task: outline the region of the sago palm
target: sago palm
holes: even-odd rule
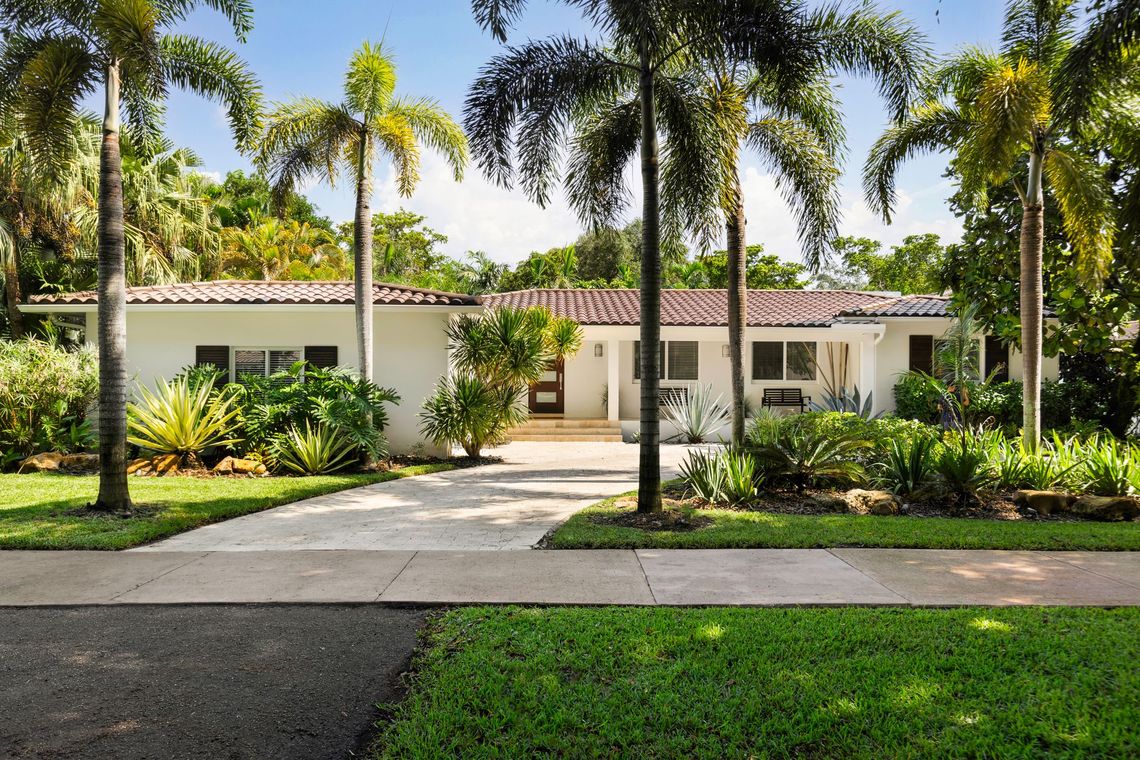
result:
[[[142,151],[158,145],[166,92],[172,88],[186,89],[225,104],[230,125],[239,143],[246,145],[256,133],[261,90],[243,62],[223,46],[196,37],[169,32],[195,10],[205,7],[224,13],[240,41],[252,28],[252,0],[0,0],[0,25],[6,32],[0,55],[0,112],[15,113],[20,127],[28,137],[32,154],[47,167],[62,167],[67,161],[68,136],[80,117],[82,100],[101,89],[104,103],[98,207],[98,301],[100,480],[95,509],[122,510],[130,507],[126,470],[127,439],[126,410],[127,395],[125,290],[126,282],[120,130],[124,110],[127,128]]]
[[[1109,184],[1095,158],[1080,147],[1084,133],[1097,131],[1106,121],[1136,121],[1135,98],[1138,59],[1134,51],[1138,4],[1131,0],[1114,5],[1132,7],[1131,42],[1106,33],[1097,20],[1081,36],[1077,4],[1071,0],[1011,0],[1007,6],[1001,50],[994,52],[973,48],[953,55],[934,68],[928,81],[926,100],[914,106],[901,123],[888,129],[872,148],[864,170],[864,185],[869,203],[889,221],[895,198],[895,179],[899,166],[909,157],[922,151],[949,150],[962,188],[984,206],[987,187],[1013,181],[1024,207],[1020,235],[1020,309],[1024,391],[1023,438],[1028,449],[1037,447],[1040,436],[1040,402],[1043,313],[1042,265],[1044,233],[1044,187],[1047,182],[1057,200],[1066,237],[1076,252],[1079,269],[1090,282],[1102,277],[1111,258],[1116,228]]]
[[[354,53],[345,76],[343,102],[336,104],[309,97],[278,105],[269,118],[268,127],[257,158],[258,165],[269,174],[276,201],[284,201],[306,177],[322,177],[332,185],[341,173],[352,177],[357,185],[353,237],[356,328],[360,376],[372,380],[372,294],[373,268],[371,199],[373,191],[373,165],[377,152],[383,152],[392,160],[397,190],[404,197],[411,196],[420,178],[421,144],[443,154],[452,169],[456,181],[460,181],[467,162],[467,140],[461,128],[434,99],[395,97],[396,71],[393,57],[380,46],[366,43]]]
[[[781,0],[564,0],[565,4],[578,8],[599,34],[600,42],[561,36],[511,47],[483,67],[467,99],[466,122],[480,168],[500,185],[511,186],[517,177],[528,197],[542,205],[548,201],[559,177],[561,152],[583,134],[590,119],[603,119],[620,109],[611,151],[567,177],[567,192],[583,220],[597,227],[617,214],[629,196],[621,177],[627,164],[639,153],[643,191],[640,320],[641,344],[656,345],[660,341],[661,239],[680,239],[690,216],[716,216],[718,208],[705,202],[718,194],[723,159],[721,128],[702,100],[700,83],[675,73],[690,64],[729,59],[769,73],[776,88],[792,86],[805,71],[818,71],[818,40],[822,34],[800,2]],[[655,350],[641,352],[641,406],[638,511],[661,510],[660,458],[659,357]],[[502,41],[525,7],[525,0],[473,0],[475,19]],[[703,170],[676,185],[683,191],[678,214],[661,215],[661,184],[675,167],[701,165]],[[621,189],[615,195],[591,196],[590,189],[606,183]],[[664,151],[659,146],[659,130],[665,136]]]

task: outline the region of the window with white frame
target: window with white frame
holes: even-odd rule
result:
[[[234,371],[234,377],[238,382],[244,376],[252,376],[267,377],[273,374],[290,369],[294,364],[303,360],[304,352],[302,348],[296,347],[269,348],[256,347],[233,348],[232,366]]]
[[[699,345],[697,341],[662,341],[660,345],[661,379],[667,381],[694,381],[698,379]],[[633,355],[633,377],[635,381],[640,380],[640,341],[635,341]]]
[[[803,381],[814,382],[817,377],[816,359],[817,355],[817,343],[813,341],[757,341],[752,343],[752,381]]]

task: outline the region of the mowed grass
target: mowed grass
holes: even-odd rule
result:
[[[130,517],[102,516],[74,512],[97,498],[97,477],[44,474],[0,476],[0,549],[74,549],[117,550],[140,545],[204,525],[323,494],[404,477],[453,469],[453,465],[441,463],[411,466],[390,472],[305,477],[237,478],[192,478],[188,477],[130,478],[130,491],[139,514]]]
[[[656,531],[596,522],[598,518],[607,518],[633,510],[616,506],[625,497],[617,497],[577,512],[551,536],[550,545],[554,549],[615,548],[773,548],[878,547],[901,548],[1045,550],[1140,550],[1140,521],[1120,523],[966,519],[903,516],[889,517],[863,515],[796,515],[702,508],[693,514],[710,519],[712,523],[689,531],[661,530]]]
[[[935,610],[861,609],[465,608],[447,614],[430,625],[409,698],[394,707],[373,749],[374,757],[691,757],[942,758],[1137,757],[1140,753],[1140,635],[1140,610],[1011,608]]]

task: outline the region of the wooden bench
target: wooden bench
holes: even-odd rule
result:
[[[798,407],[801,413],[806,412],[810,404],[811,396],[803,396],[800,388],[765,388],[763,394],[762,407],[770,409],[774,407]]]

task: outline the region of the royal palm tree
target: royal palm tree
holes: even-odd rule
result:
[[[984,207],[987,188],[1012,181],[1021,199],[1023,210],[1020,240],[1020,310],[1024,392],[1023,439],[1028,449],[1039,444],[1043,301],[1044,186],[1048,183],[1058,204],[1065,234],[1077,255],[1078,268],[1090,282],[1102,278],[1111,259],[1116,228],[1110,187],[1096,159],[1080,146],[1082,134],[1095,133],[1105,121],[1136,121],[1135,100],[1137,57],[1118,41],[1102,46],[1104,31],[1094,23],[1079,40],[1078,5],[1072,0],[1011,0],[1007,6],[1000,51],[971,48],[951,56],[933,69],[926,88],[927,99],[913,107],[902,122],[888,129],[872,148],[864,170],[864,185],[869,203],[889,221],[895,198],[895,179],[899,165],[916,152],[949,150],[962,189]],[[1132,29],[1135,36],[1137,2],[1124,2],[1133,7]]]
[[[744,69],[766,72],[776,90],[794,87],[805,72],[816,73],[826,64],[818,60],[821,48],[833,47],[832,60],[848,61],[851,68],[866,68],[866,48],[858,38],[836,37],[824,22],[833,11],[810,12],[796,0],[566,0],[596,26],[604,38],[597,44],[564,36],[513,47],[484,66],[468,97],[467,122],[478,163],[496,182],[509,187],[515,178],[514,154],[518,153],[518,175],[527,194],[540,205],[547,202],[558,175],[558,152],[569,142],[578,156],[594,158],[572,163],[566,182],[567,195],[583,220],[597,227],[611,226],[629,198],[622,171],[639,152],[643,185],[640,336],[642,346],[656,346],[660,339],[661,239],[678,241],[685,230],[709,231],[722,225],[721,204],[707,202],[719,196],[729,157],[725,135],[730,132],[704,96],[703,83],[685,72],[719,61],[734,61]],[[641,408],[638,511],[661,510],[659,405],[660,363],[658,351],[641,350]],[[525,5],[525,0],[473,0],[476,19],[502,40]],[[666,188],[671,199],[663,218],[661,198]],[[604,138],[601,146],[583,145],[593,135]],[[665,138],[665,151],[659,149],[659,127]],[[613,187],[613,193],[595,193],[597,187]]]
[[[928,58],[921,33],[897,14],[881,14],[867,6],[846,14],[831,9],[806,15],[801,22],[814,32],[802,43],[817,45],[807,65],[792,82],[778,81],[780,69],[759,70],[726,58],[717,58],[692,75],[704,84],[705,106],[721,129],[720,181],[714,188],[700,183],[695,189],[715,189],[703,204],[724,211],[721,220],[703,214],[692,217],[706,228],[691,230],[698,240],[710,240],[717,232],[713,224],[724,224],[727,240],[728,286],[728,323],[733,401],[732,438],[734,446],[743,446],[745,427],[744,330],[746,323],[746,223],[739,168],[741,152],[749,148],[771,167],[778,187],[796,214],[805,261],[811,271],[817,271],[835,234],[839,212],[838,163],[844,136],[838,104],[833,93],[832,72],[839,70],[875,76],[895,118],[901,118]],[[571,165],[582,167],[581,174],[612,183],[613,177],[589,172],[587,167],[603,163],[617,146],[614,140],[633,128],[620,122],[637,114],[627,103],[618,102],[612,112],[593,122],[598,130],[580,135]],[[707,164],[694,164],[673,170],[662,186],[662,202],[667,214],[681,215],[692,201],[678,185],[710,169]],[[620,189],[601,185],[586,193],[614,198]]]
[[[239,143],[246,146],[256,133],[261,91],[247,68],[232,52],[213,42],[169,31],[200,6],[224,13],[240,41],[252,28],[252,0],[0,0],[0,26],[7,32],[0,56],[0,111],[15,113],[36,159],[53,168],[66,164],[67,135],[80,117],[82,100],[101,88],[104,102],[98,197],[98,302],[100,479],[96,510],[122,510],[130,508],[126,471],[126,403],[127,399],[125,294],[126,279],[120,134],[123,110],[128,130],[144,153],[158,146],[165,93],[172,87],[184,88],[225,104],[231,127]]]
[[[363,378],[372,380],[372,294],[373,266],[371,201],[373,189],[373,165],[377,150],[384,152],[394,164],[396,188],[403,197],[410,197],[419,181],[421,143],[442,154],[450,165],[456,181],[460,181],[467,162],[467,140],[461,128],[434,99],[395,97],[396,71],[393,57],[380,46],[365,42],[353,55],[344,80],[344,101],[338,105],[309,97],[278,105],[270,117],[257,162],[269,175],[276,201],[284,201],[303,179],[319,175],[333,185],[340,173],[348,173],[356,182],[356,207],[353,234],[356,327],[359,371]]]

